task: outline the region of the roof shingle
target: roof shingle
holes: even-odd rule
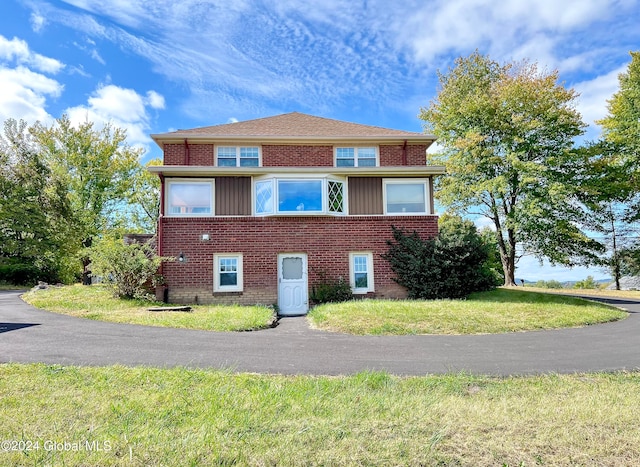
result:
[[[414,138],[419,137],[435,139],[432,135],[359,124],[309,115],[297,112],[292,112],[286,114],[238,122],[178,131],[156,135],[152,135],[155,140],[164,139],[202,137],[218,138],[225,137],[275,137],[316,138],[383,137]]]

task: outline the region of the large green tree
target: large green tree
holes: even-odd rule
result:
[[[640,51],[630,53],[631,59],[627,71],[619,75],[619,82],[620,88],[607,103],[608,115],[597,123],[603,127],[603,138],[606,142],[616,145],[617,164],[625,164],[629,174],[634,176],[632,180],[638,187],[638,171],[640,167]]]
[[[0,136],[0,263],[5,265],[6,279],[21,282],[36,276],[44,280],[64,280],[67,267],[69,229],[66,220],[70,212],[63,182],[53,174],[40,153],[37,143],[33,140],[26,122],[9,119],[4,123],[4,134]],[[21,281],[17,275],[8,274],[10,270],[23,272]]]
[[[62,180],[67,191],[71,212],[68,222],[75,233],[75,247],[78,252],[84,247],[90,247],[95,237],[115,224],[121,210],[126,203],[126,197],[129,192],[139,165],[140,149],[134,149],[127,144],[125,131],[108,124],[97,130],[92,122],[85,122],[75,127],[67,116],[62,116],[50,127],[36,124],[33,131],[45,159],[55,176]],[[85,256],[82,260],[85,269],[83,273],[86,281],[89,258]]]
[[[439,201],[451,211],[461,214],[480,214],[490,219],[495,227],[506,285],[515,285],[515,267],[519,254],[526,252],[558,264],[571,265],[595,261],[601,245],[584,234],[582,228],[588,219],[578,199],[580,184],[576,177],[584,163],[583,155],[573,149],[575,138],[583,133],[585,125],[575,107],[576,92],[559,84],[557,72],[541,72],[536,65],[527,62],[501,64],[477,52],[458,60],[445,74],[439,73],[440,90],[428,108],[421,108],[420,117],[426,122],[425,129],[435,134],[442,148],[441,152],[429,156],[430,162],[446,165],[447,175],[438,180]]]
[[[598,122],[603,128],[601,141],[592,146],[598,154],[593,167],[594,178],[598,178],[600,189],[595,192],[594,200],[589,206],[594,213],[596,219],[602,220],[596,228],[608,240],[609,254],[604,265],[610,269],[618,289],[620,276],[636,271],[636,258],[640,256],[637,232],[637,224],[640,219],[640,52],[631,52],[631,59],[626,72],[619,75],[619,89],[607,103],[608,115]]]

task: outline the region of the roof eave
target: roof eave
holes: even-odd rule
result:
[[[430,165],[428,166],[393,166],[358,168],[348,167],[231,167],[195,166],[152,166],[147,169],[152,173],[161,174],[165,176],[182,177],[242,176],[256,176],[274,174],[298,174],[302,175],[315,174],[325,174],[349,176],[428,176],[445,174],[445,166]]]
[[[186,134],[152,134],[151,137],[161,148],[165,144],[183,144],[185,140],[195,143],[238,142],[253,142],[270,143],[291,144],[295,143],[320,144],[348,142],[385,143],[402,143],[405,141],[412,143],[432,144],[436,140],[435,136],[430,134],[386,135],[356,136],[341,135],[331,136],[286,136],[252,135],[200,135],[196,134],[192,135]]]

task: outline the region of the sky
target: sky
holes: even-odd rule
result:
[[[446,73],[456,58],[477,50],[502,63],[527,59],[548,71],[558,70],[561,83],[581,93],[576,106],[589,126],[585,138],[596,139],[600,131],[594,121],[606,115],[606,101],[618,88],[618,74],[627,70],[630,50],[640,50],[640,0],[412,0],[392,2],[385,0],[324,0],[320,2],[289,0],[2,0],[0,15],[0,121],[10,118],[50,124],[65,113],[73,122],[94,121],[98,126],[107,122],[127,130],[129,144],[145,148],[145,160],[162,156],[149,134],[271,116],[296,111],[329,118],[408,131],[423,132],[423,122],[417,117],[422,107],[427,107],[438,91],[438,71]],[[516,277],[531,280],[579,280],[589,275],[607,277],[601,270],[552,268],[526,256],[520,263]]]

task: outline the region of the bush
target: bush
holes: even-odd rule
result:
[[[409,298],[416,299],[429,299],[462,298],[474,292],[489,290],[498,285],[498,278],[488,263],[490,255],[489,246],[480,237],[473,223],[457,217],[449,217],[441,227],[439,235],[434,239],[422,240],[416,232],[409,234],[392,226],[393,240],[388,240],[389,250],[382,257],[388,261],[396,276],[394,280],[407,289]]]
[[[563,286],[559,281],[555,280],[543,281],[545,280],[539,280],[535,283],[535,287],[540,288],[555,289],[559,289],[563,288]]]
[[[312,286],[311,300],[317,304],[333,302],[342,302],[350,300],[353,298],[351,287],[342,277],[335,279],[328,279],[325,272],[319,273],[320,281]]]
[[[91,276],[100,278],[111,290],[115,297],[126,298],[139,298],[152,299],[151,288],[161,262],[168,259],[156,256],[154,249],[148,244],[139,243],[125,244],[121,239],[109,238],[104,238],[88,251],[91,262]]]
[[[47,279],[35,265],[11,261],[13,262],[5,262],[0,265],[0,282],[4,282],[16,285],[34,285],[40,280],[45,280]]]
[[[592,276],[588,276],[585,280],[577,281],[574,285],[574,289],[596,289],[600,288],[599,284],[596,282]]]

